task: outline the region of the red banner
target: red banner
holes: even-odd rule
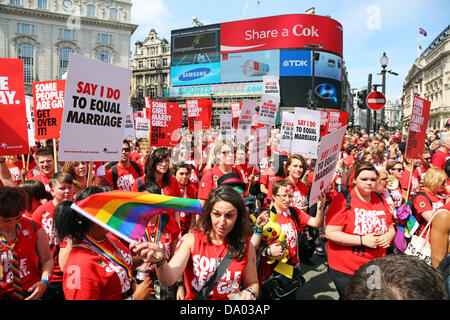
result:
[[[35,126],[35,139],[39,140],[42,139],[56,139],[60,138],[61,121],[63,112],[64,102],[64,97],[66,80],[56,80],[52,81],[33,82],[33,103]]]
[[[212,117],[212,111],[213,101],[205,98],[200,99],[192,99],[186,100],[186,107],[188,122],[188,129],[193,132],[194,128],[194,123],[198,121],[202,123],[202,129],[210,129]]]
[[[161,146],[172,147],[178,145],[178,130],[182,125],[182,112],[178,103],[162,101],[150,100],[150,108],[146,108],[146,116],[150,121],[150,125],[149,142],[151,146],[163,147]]]
[[[234,102],[230,104],[231,110],[233,124],[233,128],[236,129],[238,128],[239,119],[241,111],[242,106],[242,102]]]
[[[23,59],[0,58],[0,130],[1,134],[0,143],[0,155],[17,155],[29,153],[29,147],[27,125],[26,106],[24,80]]]
[[[252,19],[230,22],[221,24],[221,53],[249,51],[288,48],[302,48],[307,44],[319,44],[323,45],[322,50],[334,52],[342,56],[343,41],[342,32],[342,25],[335,20],[324,16],[300,14],[290,14],[288,15],[283,15]]]
[[[406,159],[421,159],[424,147],[426,135],[426,131],[428,124],[431,102],[427,100],[421,98],[415,95],[413,99],[413,104],[406,148]]]
[[[348,112],[344,111],[334,111],[336,110],[329,111],[321,110],[321,118],[320,135],[321,137],[328,134],[336,131],[342,127],[348,124]]]

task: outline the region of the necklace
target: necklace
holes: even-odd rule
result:
[[[226,247],[223,242],[222,245],[224,245],[224,246],[221,251],[220,254],[217,250],[217,246],[220,246],[218,245],[217,245],[213,243],[212,242],[214,250],[216,254],[216,258],[218,265],[220,264],[223,259],[222,256],[226,248]]]

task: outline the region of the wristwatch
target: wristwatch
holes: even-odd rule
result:
[[[249,287],[244,290],[250,292],[255,299],[256,299],[256,292],[251,288]]]
[[[180,287],[180,286],[184,286],[184,281],[179,281],[175,283],[175,286]]]

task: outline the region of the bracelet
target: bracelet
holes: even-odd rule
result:
[[[244,290],[250,292],[255,299],[256,299],[256,292],[251,288],[249,287]]]
[[[362,238],[362,235],[360,235],[360,242],[361,246],[364,246]]]
[[[180,287],[180,286],[184,286],[184,281],[179,281],[175,283],[175,286]]]
[[[160,261],[155,263],[157,268],[161,267],[162,266],[166,263],[168,258],[167,257],[165,252],[163,250],[163,259]]]
[[[263,229],[262,227],[255,225],[254,228],[254,233],[257,235],[262,235]]]
[[[46,285],[48,289],[50,286],[50,284],[48,280],[46,279],[41,279],[41,282],[44,282]]]

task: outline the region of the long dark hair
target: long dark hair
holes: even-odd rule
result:
[[[156,182],[155,176],[156,167],[157,163],[169,157],[169,149],[165,147],[161,147],[154,150],[149,157],[145,165],[144,171],[145,173],[145,182]],[[170,177],[170,167],[164,174],[162,180],[162,188],[169,185]]]
[[[25,190],[27,193],[29,197],[28,196],[27,210],[30,212],[32,209],[32,205],[33,199],[37,200],[38,201],[45,199],[48,201],[52,199],[53,198],[50,192],[46,191],[45,186],[41,181],[37,180],[26,180],[21,182],[18,186],[21,189]]]
[[[249,215],[243,197],[229,185],[222,185],[217,188],[212,190],[203,208],[204,213],[202,217],[200,226],[194,228],[195,231],[203,231],[208,238],[209,243],[211,240],[210,236],[213,229],[211,218],[211,213],[216,203],[222,201],[228,202],[236,208],[238,212],[237,218],[232,230],[229,233],[226,238],[229,242],[230,256],[239,261],[245,257],[247,246],[247,239],[251,234],[251,228]]]
[[[63,201],[56,206],[53,219],[54,224],[57,236],[60,241],[67,237],[80,241],[83,239],[84,234],[88,232],[93,222],[87,218],[73,210],[71,207],[73,201]],[[91,186],[83,189],[76,195],[75,202],[82,200],[93,194],[105,192],[111,190],[105,187]]]

